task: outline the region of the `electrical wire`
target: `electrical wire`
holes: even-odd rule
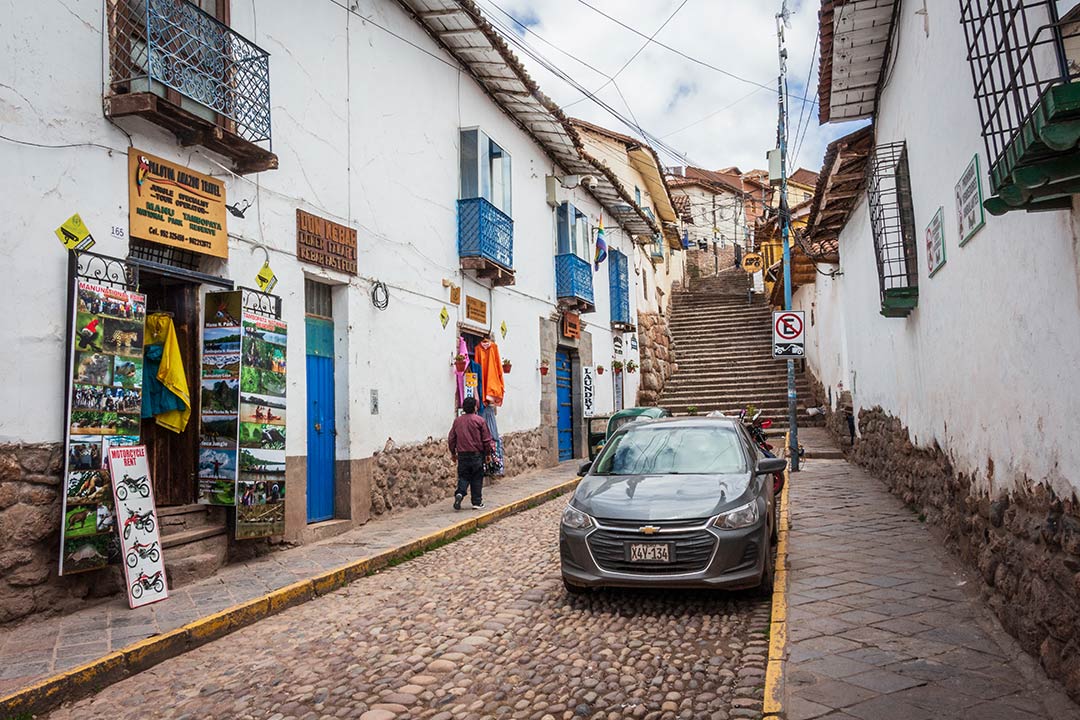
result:
[[[802,129],[802,134],[800,137],[800,129],[803,125],[803,119],[808,103],[803,101],[800,111],[799,120],[797,124],[795,133],[796,143],[794,148],[792,165],[798,166],[798,157],[802,147],[802,138],[804,138],[812,120],[810,115],[806,115],[806,127]],[[804,91],[809,88],[809,83],[813,74],[814,60],[817,56],[818,40],[817,34],[815,34],[815,39],[808,70],[806,82],[804,84]]]
[[[372,283],[371,296],[372,303],[375,308],[379,310],[385,310],[389,304],[389,293],[386,284],[377,280]]]
[[[17,139],[0,134],[0,139],[15,144],[45,149],[66,149],[82,147],[96,147],[108,151],[110,154],[115,152],[125,156],[128,154],[127,149],[121,149],[94,142],[83,142],[56,144],[49,144]]]
[[[329,0],[327,1],[343,9],[379,29],[438,61],[456,70],[460,70],[460,66],[455,62],[450,61],[443,57],[432,52],[403,36],[393,31],[367,16],[363,15],[356,10],[337,0]]]

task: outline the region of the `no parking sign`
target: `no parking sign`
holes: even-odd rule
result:
[[[773,313],[773,358],[800,358],[804,357],[805,336],[804,311],[782,311]]]

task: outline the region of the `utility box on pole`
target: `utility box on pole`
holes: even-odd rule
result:
[[[769,178],[770,185],[774,186],[781,185],[783,178],[783,168],[781,150],[778,148],[767,151],[767,155]]]

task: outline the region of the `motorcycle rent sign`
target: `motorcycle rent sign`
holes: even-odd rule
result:
[[[582,394],[583,408],[582,415],[587,418],[595,416],[595,370],[594,366],[582,366]]]
[[[149,475],[146,446],[145,445],[109,447],[109,461],[113,482],[113,491],[120,535],[121,553],[130,609],[136,608],[168,598],[167,583],[159,538],[152,485]]]
[[[804,311],[781,311],[772,313],[773,331],[773,350],[772,354],[774,358],[803,358],[805,351],[805,334]]]

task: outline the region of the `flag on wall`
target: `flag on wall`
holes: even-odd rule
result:
[[[595,270],[599,270],[599,266],[607,257],[607,246],[604,237],[603,219],[601,214],[598,227],[596,239],[596,245],[594,263]]]

